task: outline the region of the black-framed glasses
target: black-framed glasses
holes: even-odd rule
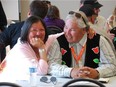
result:
[[[49,81],[48,78],[44,76],[45,77],[41,77],[40,80],[41,82],[48,83],[52,82],[55,86],[57,82],[57,81],[56,77],[51,77]]]

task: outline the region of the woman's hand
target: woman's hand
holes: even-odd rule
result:
[[[30,41],[30,43],[31,45],[40,49],[44,49],[45,48],[45,44],[44,43],[41,39],[36,37],[37,38],[32,38]]]
[[[32,38],[30,41],[31,45],[34,47],[38,48],[39,54],[41,59],[45,60],[45,61],[49,60],[47,58],[47,54],[45,49],[45,45],[43,41],[39,38],[35,37],[37,38]]]

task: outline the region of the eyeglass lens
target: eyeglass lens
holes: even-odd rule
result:
[[[52,82],[55,86],[57,82],[57,81],[56,77],[51,77],[49,82],[47,77],[41,77],[40,80],[41,82],[48,83]]]
[[[41,77],[40,81],[43,82],[47,83],[48,79],[47,77]]]
[[[56,77],[51,77],[50,80],[55,86],[57,82],[57,81]]]

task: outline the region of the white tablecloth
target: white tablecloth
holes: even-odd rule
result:
[[[73,79],[69,78],[57,78],[57,82],[55,86],[52,82],[49,83],[45,83],[40,81],[40,78],[43,76],[37,76],[37,86],[35,87],[62,87],[63,85],[64,84],[69,81]],[[110,82],[103,84],[107,87],[116,87],[115,83],[116,85],[116,75],[115,77],[111,77],[109,81]],[[22,86],[23,87],[31,87],[29,81],[27,80],[18,80],[14,83],[16,83]],[[92,84],[89,82],[82,82],[84,81],[80,82],[82,84]],[[48,82],[50,81],[51,76],[45,76],[48,78]]]

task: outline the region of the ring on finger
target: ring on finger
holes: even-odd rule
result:
[[[35,38],[36,41],[38,41],[38,38]]]

